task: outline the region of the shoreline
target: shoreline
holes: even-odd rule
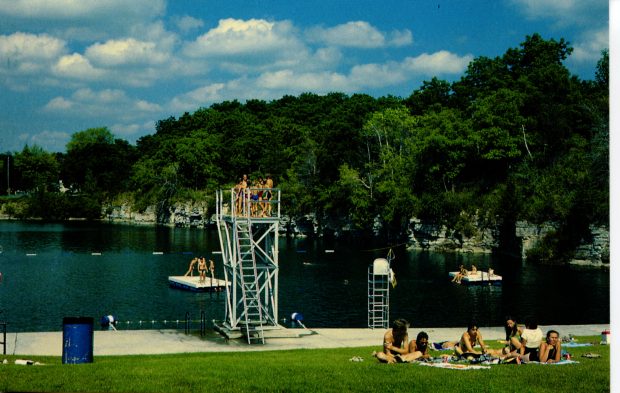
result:
[[[142,355],[217,352],[264,351],[301,349],[348,348],[373,346],[380,347],[385,329],[341,329],[335,328],[299,329],[282,329],[265,333],[265,344],[255,344],[249,345],[243,339],[227,340],[209,330],[209,334],[202,338],[197,332],[186,335],[183,330],[101,330],[93,332],[93,356]],[[62,356],[63,340],[63,331],[48,332],[6,333],[7,355],[51,356]],[[570,335],[577,336],[601,336],[602,330],[610,330],[610,324],[591,324],[587,325],[539,325],[543,332],[552,329],[559,331],[561,337]],[[419,331],[427,331],[431,342],[457,341],[466,327],[449,328],[409,327],[409,337],[415,337]],[[481,327],[483,338],[487,343],[505,338],[504,328],[500,327]]]

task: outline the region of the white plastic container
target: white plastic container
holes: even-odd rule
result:
[[[604,330],[601,334],[601,340],[600,344],[602,345],[606,345],[610,344],[610,330]]]

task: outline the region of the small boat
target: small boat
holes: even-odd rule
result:
[[[469,272],[469,274],[461,278],[461,283],[467,285],[502,285],[502,276],[498,275],[494,273],[489,274],[488,272],[482,271],[478,271],[474,273]],[[459,272],[455,271],[456,272],[449,272],[449,276],[452,280]]]

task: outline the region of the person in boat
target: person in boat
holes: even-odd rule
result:
[[[476,266],[472,264],[471,271],[470,270],[469,275],[476,275],[478,270]]]
[[[455,354],[460,357],[467,358],[476,358],[487,353],[487,348],[483,340],[482,334],[479,330],[477,323],[472,321],[469,324],[466,332],[464,332],[459,341],[455,346]],[[481,350],[477,351],[475,348],[476,344],[480,346]]]
[[[528,318],[526,321],[525,328],[522,333],[521,337],[520,360],[524,362],[533,361],[539,361],[539,356],[538,351],[544,336],[542,330],[538,326],[534,319]]]
[[[558,363],[561,359],[561,342],[559,333],[555,330],[549,330],[546,335],[546,340],[543,342],[541,344],[538,351],[539,355],[539,361],[542,363]]]
[[[193,258],[190,262],[188,270],[184,275],[185,276],[193,276],[194,268],[198,261],[197,258]]]
[[[383,339],[383,348],[382,352],[373,352],[373,355],[381,362],[390,364],[396,362],[395,355],[405,355],[409,353],[408,336],[408,332],[409,322],[402,318],[394,320],[394,321],[391,329],[387,330]]]
[[[505,343],[506,344],[502,351],[503,355],[510,355],[508,354],[518,355],[521,347],[521,339],[522,329],[518,325],[516,319],[511,316],[506,316],[505,321],[504,327],[506,336]]]
[[[427,360],[432,358],[429,352],[429,338],[427,333],[421,330],[418,334],[415,340],[412,340],[409,344],[408,353],[401,355],[395,355],[396,361],[399,362],[410,362],[416,360]]]

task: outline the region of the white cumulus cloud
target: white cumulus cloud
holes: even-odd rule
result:
[[[200,19],[194,18],[195,17],[185,15],[181,17],[174,17],[173,22],[182,33],[186,33],[193,30],[200,28],[204,26],[204,22]]]
[[[57,76],[83,80],[92,80],[102,77],[105,71],[93,67],[89,60],[77,52],[72,54],[61,57],[53,67],[53,71]]]
[[[118,40],[110,40],[104,43],[97,43],[87,48],[85,53],[86,57],[94,63],[103,66],[115,66],[127,64],[159,64],[168,60],[168,55],[157,50],[156,43],[140,41],[133,38]]]
[[[317,27],[312,28],[307,31],[307,35],[310,41],[323,43],[327,45],[334,46],[360,48],[378,48],[388,46],[402,46],[411,44],[413,41],[411,32],[407,29],[400,31],[394,31],[390,34],[385,34],[367,22],[363,21],[353,21],[329,28]]]
[[[6,0],[0,2],[0,13],[16,17],[39,18],[49,19],[54,18],[63,18],[68,19],[88,17],[94,14],[132,14],[136,15],[140,14],[144,15],[161,14],[165,8],[165,0],[134,0],[130,1],[120,0],[56,0],[52,1],[48,0]]]
[[[607,14],[608,0],[511,0],[526,16],[533,19],[546,18],[556,20],[557,24],[564,25],[570,24],[585,25],[595,23],[608,25]]]
[[[217,27],[200,36],[194,41],[187,44],[183,50],[184,54],[191,57],[254,55],[269,52],[273,53],[282,50],[289,50],[300,45],[293,31],[293,27],[290,22],[271,22],[261,19],[242,20],[229,18],[220,20]]]
[[[601,57],[602,50],[609,47],[609,38],[608,31],[605,27],[601,29],[588,31],[581,36],[577,41],[573,43],[573,52],[569,58],[569,61],[584,62],[598,61]]]

